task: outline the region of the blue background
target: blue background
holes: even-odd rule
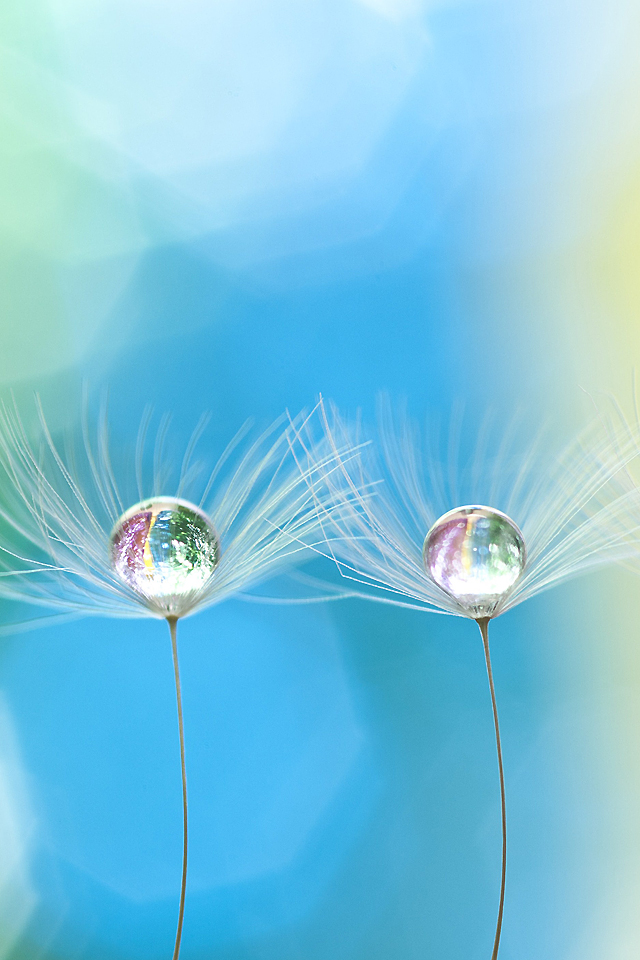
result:
[[[214,456],[249,416],[260,424],[312,404],[320,391],[352,415],[359,406],[370,420],[381,388],[419,417],[448,418],[456,400],[465,403],[468,442],[489,408],[505,427],[516,409],[568,436],[590,406],[579,386],[628,389],[640,292],[602,254],[616,236],[636,265],[636,234],[613,227],[637,170],[638,13],[623,3],[425,3],[400,0],[159,4],[53,1],[7,6],[1,23],[6,78],[0,244],[5,336],[0,378],[24,406],[37,388],[55,431],[78,423],[81,380],[110,391],[112,444],[130,443],[147,402],[172,413],[174,437],[185,445],[203,409],[213,413],[207,439]],[[191,818],[191,859],[182,956],[186,960],[403,960],[488,958],[495,924],[500,867],[499,798],[491,711],[480,638],[473,623],[352,601],[306,607],[264,607],[231,600],[179,625]],[[0,651],[0,834],[8,854],[0,876],[0,952],[12,960],[143,960],[170,956],[177,917],[181,850],[180,770],[169,635],[162,622],[95,619],[5,638]],[[509,809],[510,853],[502,959],[627,960],[637,943],[637,682],[634,581],[609,572],[532,600],[492,624],[495,677],[502,723]]]

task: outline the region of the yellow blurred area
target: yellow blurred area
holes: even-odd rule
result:
[[[636,347],[640,344],[640,164],[627,181],[621,184],[619,192],[615,195],[594,247],[594,272],[592,280],[604,303],[608,303],[617,317],[622,321],[621,335],[627,335]]]
[[[604,213],[599,229],[587,248],[584,265],[587,290],[593,292],[596,316],[600,317],[600,335],[597,339],[602,342],[613,368],[609,373],[613,378],[619,371],[628,393],[631,369],[640,362],[640,164],[628,177],[620,183]],[[615,341],[615,352],[610,348]]]
[[[640,369],[640,165],[630,173],[608,168],[604,163],[595,177],[575,188],[576,199],[568,205],[574,215],[569,221],[578,235],[539,264],[533,295],[539,298],[541,309],[557,319],[557,324],[549,328],[549,348],[563,329],[567,376],[573,386],[580,385],[596,398],[604,391],[614,393],[627,408],[631,399],[634,370]],[[580,193],[582,197],[582,212],[578,209]]]

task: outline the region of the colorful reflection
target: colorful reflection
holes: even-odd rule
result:
[[[159,498],[135,505],[120,518],[111,536],[111,554],[113,567],[121,578],[163,615],[180,616],[187,612],[199,593],[211,578],[219,558],[219,544],[214,530],[205,514],[189,502],[165,498]]]
[[[523,537],[514,523],[503,513],[484,506],[465,506],[453,510],[442,516],[430,530],[425,541],[424,554],[425,565],[434,581],[469,610],[474,617],[491,615],[500,599],[515,583],[524,569],[526,553]]]

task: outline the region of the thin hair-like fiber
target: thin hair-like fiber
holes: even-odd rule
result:
[[[334,409],[321,402],[320,419],[334,455],[328,470],[318,460],[311,469],[307,452],[315,447],[312,439],[296,428],[295,444],[306,453],[305,471],[314,473],[313,493],[320,514],[326,502],[332,507],[323,517],[326,553],[334,559],[342,576],[368,587],[405,596],[431,610],[437,607],[451,614],[466,616],[465,610],[430,579],[424,568],[422,553],[425,535],[440,514],[462,504],[487,504],[509,515],[523,532],[527,546],[527,567],[521,578],[499,604],[496,615],[552,585],[600,564],[620,560],[629,554],[629,529],[625,497],[617,485],[623,465],[638,454],[628,439],[617,452],[606,437],[592,425],[557,454],[550,453],[548,435],[540,429],[529,442],[514,444],[520,431],[515,423],[500,439],[493,459],[487,453],[493,431],[486,420],[468,466],[460,465],[458,451],[462,415],[455,410],[445,456],[446,472],[433,457],[433,441],[428,438],[423,448],[417,429],[404,415],[394,419],[388,401],[381,400],[379,418],[380,457],[360,439]],[[338,445],[351,451],[349,461],[337,455]],[[634,527],[640,531],[640,516]]]
[[[119,617],[158,616],[111,569],[108,537],[127,506],[153,496],[179,496],[199,505],[211,519],[221,544],[220,561],[212,578],[193,600],[193,609],[202,609],[240,591],[244,593],[310,555],[324,542],[319,523],[333,510],[326,493],[317,501],[309,487],[318,457],[324,470],[336,454],[348,463],[350,453],[327,442],[315,448],[303,473],[290,453],[294,427],[283,417],[249,440],[247,423],[225,447],[218,462],[205,475],[202,463],[195,460],[196,447],[206,424],[202,416],[181,458],[166,456],[170,418],[162,416],[154,439],[151,435],[151,414],[148,408],[143,414],[132,457],[133,475],[122,485],[115,479],[118,471],[111,461],[106,403],[99,410],[97,440],[92,443],[88,407],[83,410],[80,447],[68,440],[59,448],[49,430],[41,404],[37,400],[38,432],[32,443],[17,406],[0,405],[0,468],[7,480],[0,488],[0,522],[2,526],[0,572],[0,596],[15,602],[48,607],[61,614],[114,616]],[[315,591],[317,600],[334,598],[341,592],[334,588]],[[297,427],[310,416],[304,412],[294,421]],[[22,557],[23,568],[17,568],[14,559]]]

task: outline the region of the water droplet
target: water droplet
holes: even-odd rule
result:
[[[468,615],[475,618],[493,615],[499,602],[520,577],[525,565],[526,551],[523,536],[514,522],[502,512],[488,507],[475,505],[460,507],[450,511],[439,518],[429,531],[425,540],[423,556],[426,569],[433,580],[468,611]]]
[[[111,563],[118,575],[159,614],[165,616],[182,616],[197,603],[199,593],[210,579],[219,560],[219,543],[216,533],[206,515],[191,503],[173,498],[159,497],[139,503],[130,508],[116,523],[110,537]]]

